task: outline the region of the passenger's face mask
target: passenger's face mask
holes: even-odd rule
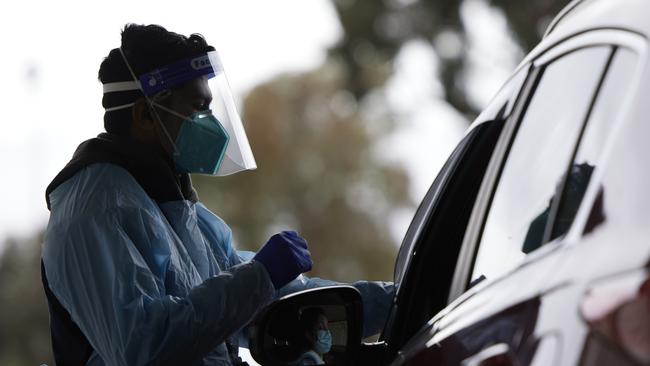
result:
[[[229,137],[227,132],[210,110],[196,112],[189,116],[184,116],[166,107],[154,102],[152,106],[154,113],[162,128],[174,148],[173,158],[177,171],[181,173],[215,174],[219,169],[228,145]],[[160,108],[182,119],[182,123],[175,139],[173,140],[155,109]]]
[[[332,344],[332,340],[331,333],[327,330],[317,330],[317,339],[315,345],[315,351],[320,354],[324,354],[329,352],[331,348]]]

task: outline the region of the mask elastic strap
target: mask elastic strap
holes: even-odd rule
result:
[[[144,92],[140,83],[129,63],[121,47],[120,46],[119,51],[135,83],[137,83],[138,88],[143,94],[150,108],[161,127],[164,133],[171,145],[174,151],[174,155],[178,155],[179,151],[174,141],[171,136],[162,122],[162,120],[153,105],[154,103]],[[118,108],[127,108],[124,106],[119,106]]]
[[[185,120],[190,120],[190,117],[186,116],[184,116],[181,114],[171,109],[164,106],[159,103],[152,101],[151,100],[151,104],[156,106],[161,109],[162,109],[171,114],[174,115],[179,118]]]
[[[107,108],[105,108],[105,112],[111,112],[113,111],[125,109],[133,106],[136,103],[129,103],[127,104],[121,105],[113,107]]]

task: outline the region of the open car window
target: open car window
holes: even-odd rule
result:
[[[406,271],[413,253],[414,247],[434,207],[434,203],[443,192],[443,188],[448,180],[451,173],[458,165],[463,154],[479,132],[481,125],[493,122],[502,122],[507,119],[512,111],[515,100],[527,74],[523,69],[513,75],[510,79],[499,91],[480,115],[475,120],[439,172],[417,209],[400,247],[396,260],[394,272],[394,282],[398,288]],[[483,172],[476,172],[482,175]]]
[[[508,105],[516,98],[526,75],[526,71],[521,71],[507,86],[501,90],[488,109],[495,112],[490,115],[483,113],[487,120],[475,122],[453,153],[436,179],[422,203],[410,227],[397,259],[396,272],[396,279],[399,284],[395,301],[381,339],[390,339],[388,354],[393,354],[433,315],[446,306],[456,263],[473,205],[488,164],[507,118]]]

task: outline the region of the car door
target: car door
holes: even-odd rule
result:
[[[581,204],[596,164],[577,160],[582,143],[596,144],[593,140],[608,138],[607,128],[599,128],[599,134],[587,134],[600,92],[606,95],[606,103],[615,113],[623,103],[623,93],[606,92],[611,80],[630,79],[629,63],[624,61],[626,40],[637,37],[626,32],[610,30],[589,32],[575,36],[541,53],[534,62],[512,117],[507,121],[489,165],[476,200],[459,256],[449,294],[450,305],[428,322],[400,352],[393,364],[424,365],[504,365],[532,363],[555,364],[561,348],[561,338],[555,333],[539,334],[538,323],[545,295],[563,287],[567,283],[550,281],[556,264],[562,259],[563,238],[571,227]],[[595,213],[591,219],[592,226],[597,226],[604,218],[598,216],[597,210],[590,210]]]
[[[399,349],[427,320],[446,305],[452,277],[468,219],[483,176],[505,121],[511,113],[527,72],[523,65],[501,89],[486,109],[475,121],[439,173],[419,207],[406,235],[397,258],[395,270],[396,297],[386,326],[380,339],[380,352],[376,349],[366,353],[367,364],[385,364],[392,360]],[[435,263],[423,263],[423,259],[431,257],[431,253],[435,253]],[[428,291],[421,291],[425,285]]]

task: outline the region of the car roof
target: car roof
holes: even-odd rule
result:
[[[650,3],[646,0],[573,0],[556,16],[547,28],[543,38],[545,38],[555,31],[566,27],[569,19],[573,19],[568,23],[575,25],[579,24],[583,26],[594,25],[603,21],[616,24],[605,25],[606,27],[635,28],[640,34],[648,34],[650,28],[647,21],[647,15],[650,8]]]
[[[647,37],[650,33],[650,1],[646,0],[575,0],[565,7],[550,24],[542,41],[527,55],[522,64],[529,62],[550,46],[576,34],[595,29],[624,29]]]
[[[554,30],[559,23],[571,17],[571,15],[575,14],[576,9],[580,6],[584,6],[585,4],[591,2],[587,0],[572,0],[569,4],[562,9],[555,17],[548,26],[543,36],[544,39],[548,34]]]
[[[548,27],[543,38],[534,49],[527,54],[503,85],[507,85],[520,70],[528,65],[547,50],[567,39],[578,34],[591,30],[604,29],[615,29],[631,31],[647,38],[650,33],[650,0],[574,0],[565,7],[553,20]],[[466,135],[477,126],[487,121],[477,117],[466,131]],[[501,90],[496,95],[500,94]]]

